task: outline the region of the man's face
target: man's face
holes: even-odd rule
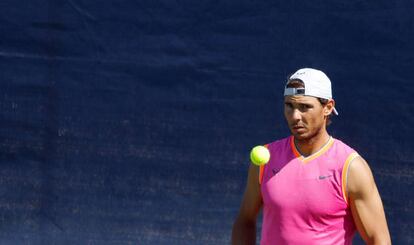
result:
[[[317,98],[309,96],[285,96],[284,101],[284,114],[292,134],[297,140],[306,140],[311,138],[319,133],[321,129],[325,129],[325,116],[327,112]]]

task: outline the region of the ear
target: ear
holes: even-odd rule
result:
[[[324,107],[324,116],[329,116],[332,112],[335,105],[335,101],[332,99],[330,99],[326,105]]]

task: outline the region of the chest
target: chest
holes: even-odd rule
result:
[[[269,167],[266,172],[266,178],[261,187],[264,204],[269,208],[278,211],[298,213],[303,213],[309,215],[328,215],[333,214],[341,210],[346,206],[342,198],[342,188],[341,169],[338,169],[336,164],[333,159],[318,160],[305,164],[296,159],[294,159],[284,164],[274,164]]]

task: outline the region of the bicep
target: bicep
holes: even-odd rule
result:
[[[259,178],[259,167],[255,166],[256,165],[251,164],[249,168],[247,182],[243,197],[242,202],[240,209],[239,217],[249,221],[255,221],[258,214],[262,205],[262,199],[260,191]]]
[[[348,179],[348,189],[350,200],[351,209],[354,220],[359,232],[366,242],[389,239],[389,234],[382,202],[377,188],[371,171],[365,160],[358,156],[351,164],[349,168]]]

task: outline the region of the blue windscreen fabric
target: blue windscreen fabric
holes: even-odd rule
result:
[[[0,6],[0,71],[0,157],[0,244],[229,244],[233,220],[237,214],[246,182],[251,146],[268,143],[290,134],[283,116],[283,87],[288,76],[301,67],[312,67],[324,70],[331,79],[336,106],[340,114],[329,127],[330,134],[355,148],[370,164],[383,201],[392,238],[394,244],[410,244],[414,241],[413,167],[414,105],[413,101],[414,33],[413,1],[338,1],[262,1],[234,0],[220,1],[160,0],[122,1],[48,0],[16,1],[2,0]],[[259,242],[261,221],[259,216],[257,237]]]

